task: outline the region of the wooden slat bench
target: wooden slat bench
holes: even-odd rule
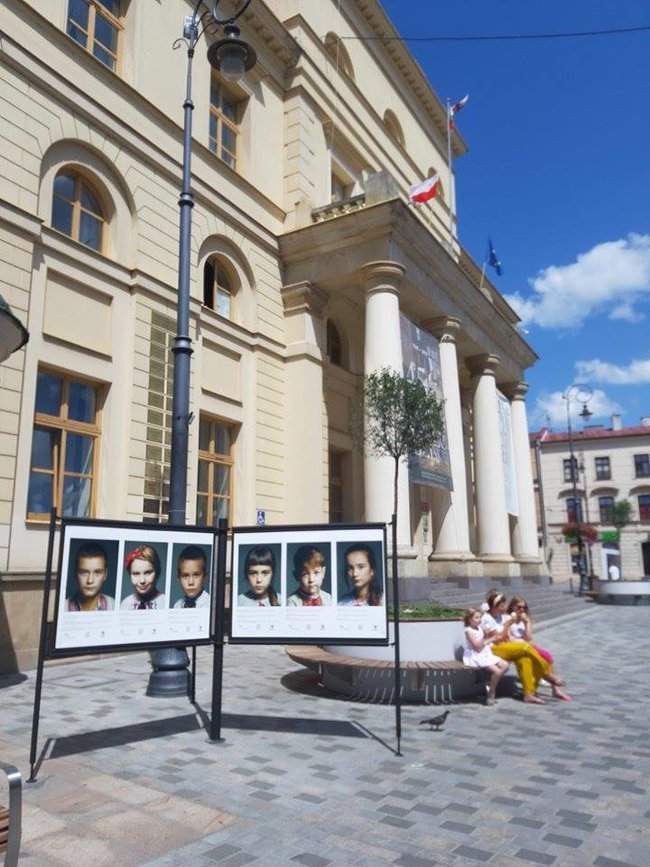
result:
[[[317,673],[322,684],[344,694],[361,700],[392,701],[394,692],[394,663],[390,660],[374,660],[336,654],[317,646],[291,646],[286,648],[286,652],[291,659]],[[406,700],[434,703],[450,703],[457,699],[459,691],[465,696],[473,691],[476,696],[485,698],[486,675],[483,671],[465,666],[458,660],[425,661],[424,662],[402,661],[400,666],[403,680],[402,697]],[[462,677],[466,689],[460,691],[456,687]]]
[[[18,863],[21,835],[22,783],[20,772],[13,766],[0,762],[0,768],[6,776],[9,790],[8,807],[3,807],[0,803],[0,853],[4,853],[4,867],[15,867]]]

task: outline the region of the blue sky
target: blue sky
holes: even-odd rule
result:
[[[470,94],[470,101],[456,121],[471,150],[455,164],[460,240],[480,265],[490,236],[504,267],[503,277],[490,276],[525,319],[526,337],[541,358],[528,373],[530,427],[540,426],[548,413],[555,430],[566,426],[562,392],[577,378],[588,381],[594,390],[592,422],[606,421],[612,411],[622,411],[625,424],[638,424],[640,415],[650,415],[650,56],[650,31],[636,34],[541,41],[464,43],[418,42],[407,43],[443,101]],[[549,0],[545,4],[506,0],[457,0],[453,3],[434,3],[429,0],[383,0],[384,7],[403,36],[531,33],[650,26],[650,4],[645,0]]]

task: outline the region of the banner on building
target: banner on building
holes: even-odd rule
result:
[[[440,363],[439,342],[432,334],[421,329],[401,314],[400,319],[404,375],[412,380],[419,380],[427,389],[432,391],[440,401],[444,401]],[[437,444],[429,453],[421,455],[413,455],[409,457],[409,479],[411,484],[425,485],[449,490],[453,488],[446,426]]]
[[[211,617],[214,592],[213,572],[217,543],[216,533],[200,528],[149,528],[145,525],[92,521],[76,522],[63,520],[62,525],[55,616],[53,654],[66,655],[127,647],[205,643],[211,640]]]
[[[519,512],[517,487],[516,468],[514,458],[514,453],[511,418],[511,406],[509,400],[497,390],[497,400],[500,435],[500,440],[505,488],[506,510],[510,515],[517,516]]]
[[[230,639],[234,643],[386,644],[388,639],[386,592],[386,559],[385,526],[381,524],[364,525],[306,526],[234,529],[232,546],[232,590]]]

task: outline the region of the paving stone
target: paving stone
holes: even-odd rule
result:
[[[546,834],[543,839],[551,843],[571,848],[578,848],[582,845],[583,841],[582,839],[567,836],[554,833]]]
[[[481,862],[487,862],[493,857],[494,853],[480,849],[463,845],[457,847],[453,850],[453,854],[461,857],[468,858]]]
[[[533,829],[539,829],[544,826],[544,822],[536,820],[529,819],[524,817],[515,817],[510,819],[510,823]]]
[[[604,856],[599,856],[593,861],[594,867],[641,867],[641,865],[615,859]]]
[[[397,867],[435,867],[436,863],[435,861],[408,854],[404,854],[392,863]]]
[[[557,860],[556,856],[523,848],[516,851],[516,857],[535,864],[548,865],[552,865]]]
[[[314,854],[306,853],[301,853],[301,854],[294,856],[291,860],[307,867],[326,867],[332,862],[329,860]]]

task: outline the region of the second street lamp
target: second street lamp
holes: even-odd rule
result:
[[[184,103],[182,187],[179,199],[180,224],[177,312],[177,332],[172,349],[174,359],[171,461],[170,474],[169,524],[182,525],[186,523],[188,444],[188,430],[191,419],[190,408],[190,357],[193,352],[190,329],[191,220],[194,203],[191,185],[192,118],[194,106],[192,99],[192,66],[196,45],[205,33],[213,35],[223,27],[224,37],[210,45],[206,56],[211,66],[230,82],[237,82],[256,62],[255,50],[240,38],[240,30],[234,23],[250,5],[251,0],[237,3],[234,14],[224,19],[219,18],[217,12],[220,0],[215,0],[211,10],[199,15],[203,0],[198,0],[193,15],[184,19],[183,36],[174,43],[174,49],[184,45],[187,49],[186,93]],[[188,658],[185,649],[166,648],[151,652],[153,669],[146,693],[151,696],[172,696],[186,694],[188,687]]]
[[[576,530],[576,539],[578,550],[579,596],[589,589],[589,581],[586,570],[586,565],[584,553],[584,542],[581,529],[583,518],[582,499],[578,497],[578,491],[577,484],[578,478],[577,461],[575,457],[572,426],[571,421],[571,401],[577,401],[583,403],[583,407],[580,416],[585,424],[593,414],[588,409],[587,404],[592,395],[592,390],[586,386],[573,384],[567,390],[563,396],[566,402],[567,410],[567,425],[569,441],[570,461],[573,501]],[[571,591],[573,591],[572,577],[573,573],[573,563],[570,576],[571,586]]]

